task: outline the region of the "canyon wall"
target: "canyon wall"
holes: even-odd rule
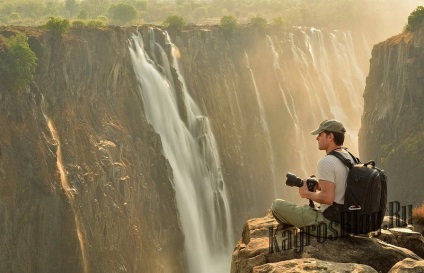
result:
[[[1,139],[0,230],[0,272],[185,272],[183,261],[183,236],[178,219],[173,186],[173,173],[161,152],[162,146],[158,136],[147,122],[135,80],[127,46],[128,33],[119,29],[82,31],[77,34],[70,33],[63,38],[53,37],[36,29],[24,29],[30,37],[30,46],[37,54],[39,60],[35,81],[25,92],[13,93],[1,90]],[[67,182],[60,174],[62,164]],[[3,35],[9,35],[10,31],[2,31]],[[59,148],[62,156],[58,156]]]
[[[366,81],[366,87],[364,93],[364,99],[365,103],[359,139],[360,154],[363,160],[369,160],[374,159],[381,168],[385,169],[388,175],[388,193],[389,201],[398,201],[403,205],[412,205],[416,207],[424,201],[424,191],[422,187],[424,172],[422,167],[424,147],[423,143],[424,133],[424,109],[421,104],[424,100],[424,72],[423,68],[424,62],[424,29],[422,28],[412,33],[402,33],[374,46],[370,63],[370,71]]]
[[[159,135],[147,120],[143,98],[132,66],[128,39],[138,30],[108,27],[103,29],[73,29],[62,37],[56,37],[38,28],[0,28],[0,35],[9,36],[18,31],[27,32],[31,49],[38,55],[38,66],[34,82],[20,93],[0,89],[0,216],[0,272],[186,272],[188,258],[184,251],[184,243],[191,234],[184,233],[177,204],[174,171],[163,152],[164,146]],[[157,43],[170,58],[179,56],[181,78],[176,77],[169,84],[175,86],[180,118],[187,123],[187,107],[183,92],[187,92],[197,104],[204,116],[208,117],[217,143],[223,184],[228,191],[234,238],[238,238],[245,220],[262,214],[277,196],[299,203],[297,190],[284,186],[285,174],[290,171],[304,178],[314,172],[317,159],[323,155],[318,152],[314,138],[309,134],[322,120],[335,117],[345,122],[349,134],[345,145],[356,151],[356,138],[362,106],[361,98],[366,70],[362,65],[368,57],[349,32],[297,28],[281,30],[242,28],[232,36],[217,27],[199,28],[169,34],[178,48],[171,47],[163,30],[147,27],[139,28],[150,62],[162,73],[176,73],[175,67],[167,67],[159,62],[151,43]],[[231,255],[230,248],[227,261],[229,269]],[[155,32],[155,38],[148,37]]]

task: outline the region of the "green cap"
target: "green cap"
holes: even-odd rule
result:
[[[333,132],[340,133],[344,134],[346,131],[342,123],[334,119],[329,119],[331,120],[326,120],[321,123],[318,129],[315,130],[311,132],[312,135],[316,135],[319,134],[324,131],[328,131]]]

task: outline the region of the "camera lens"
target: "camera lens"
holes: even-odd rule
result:
[[[301,187],[303,186],[303,182],[301,178],[297,177],[296,175],[291,173],[287,173],[286,178],[287,176],[286,184],[287,186],[291,186],[291,187],[295,186],[297,187]]]

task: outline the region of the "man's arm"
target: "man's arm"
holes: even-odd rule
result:
[[[307,189],[306,180],[305,178],[302,188],[301,186],[299,189],[299,193],[302,198],[307,198],[313,201],[317,202],[321,204],[327,204],[332,205],[334,201],[335,195],[335,184],[332,182],[324,180],[319,180],[319,184],[321,188],[321,190],[316,192],[311,192]]]

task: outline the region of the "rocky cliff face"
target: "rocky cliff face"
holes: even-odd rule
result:
[[[38,55],[39,63],[35,82],[24,92],[18,94],[1,91],[1,132],[0,141],[1,153],[0,168],[1,172],[0,195],[1,229],[0,267],[2,272],[184,272],[182,252],[183,237],[179,224],[174,192],[172,171],[162,153],[160,139],[146,120],[126,47],[127,32],[117,29],[85,31],[70,34],[61,39],[53,37],[36,29],[24,29],[30,36],[30,45]]]
[[[423,64],[424,44],[424,28],[414,33],[403,33],[374,46],[370,63],[370,70],[366,83],[364,94],[365,105],[359,139],[359,143],[361,158],[365,160],[375,159],[380,166],[386,170],[389,178],[388,187],[389,201],[398,201],[405,205],[420,205],[424,200],[423,196],[424,192],[421,181],[424,173],[422,166],[424,147],[423,143],[424,129],[423,119],[424,115],[422,104],[424,100],[423,88],[424,84]]]

